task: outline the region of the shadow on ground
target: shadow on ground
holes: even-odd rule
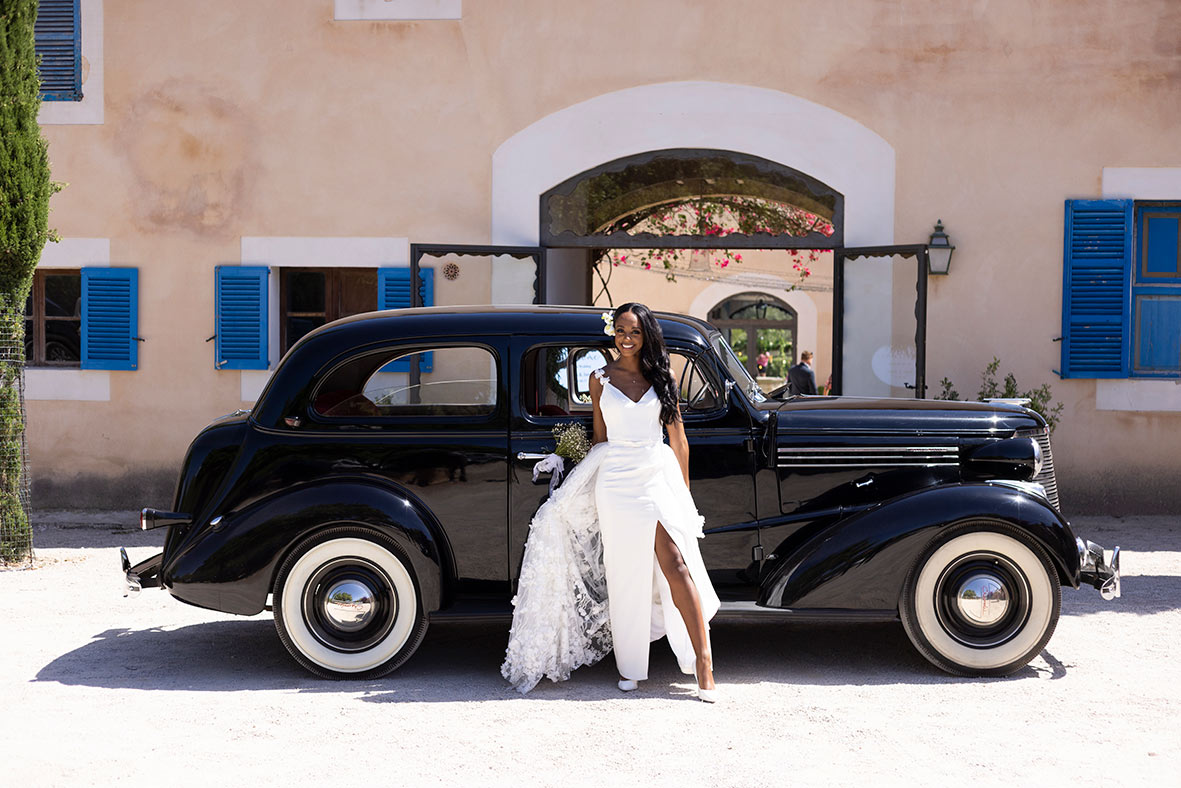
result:
[[[1119,599],[1104,600],[1096,589],[1085,585],[1076,591],[1068,587],[1062,587],[1063,600],[1062,614],[1075,616],[1108,613],[1147,615],[1181,609],[1181,575],[1134,575],[1121,577],[1122,595]]]
[[[367,700],[471,700],[515,697],[497,673],[507,639],[508,623],[433,623],[420,649],[404,667],[384,679],[365,682],[334,682],[315,679],[294,664],[280,643],[269,615],[257,618],[203,623],[172,629],[111,629],[97,634],[91,642],[57,658],[40,670],[36,680],[97,687],[163,690],[284,690],[383,693]],[[774,682],[823,685],[926,684],[971,681],[942,674],[918,655],[898,623],[832,625],[778,622],[746,623],[719,621],[712,626],[715,660],[726,683]],[[1181,606],[1181,576],[1134,576],[1125,579],[1123,598],[1106,602],[1092,589],[1063,589],[1063,616],[1076,616],[1103,613],[1146,615],[1174,610]],[[602,686],[614,687],[613,665],[610,657],[601,664],[576,671],[573,680],[556,686],[545,681],[531,697],[569,698],[598,697]],[[658,641],[651,650],[651,685],[685,683],[666,644]],[[1036,660],[1009,679],[1065,676],[1066,667],[1045,650],[1041,655],[1049,671]]]
[[[508,633],[505,624],[449,623],[433,625],[419,650],[404,667],[387,677],[371,681],[330,681],[314,678],[298,667],[283,650],[269,617],[246,620],[213,622],[172,629],[108,630],[97,635],[93,641],[52,661],[39,671],[36,680],[71,685],[152,690],[217,691],[284,690],[357,693],[366,702],[450,702],[519,698],[498,674]],[[725,684],[772,683],[817,685],[940,684],[999,680],[957,678],[941,673],[917,655],[899,624],[824,625],[719,623],[712,628],[719,681]],[[570,681],[555,684],[545,680],[528,697],[555,700],[616,698],[614,662],[609,657],[597,665],[577,670]],[[650,677],[635,698],[692,697],[693,678],[681,675],[666,644],[653,643]],[[1042,654],[1047,667],[1036,662],[1006,680],[1061,677],[1067,669],[1047,651]]]

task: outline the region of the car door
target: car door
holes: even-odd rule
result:
[[[747,411],[730,400],[737,395],[729,390],[709,351],[699,346],[669,342],[671,370],[678,383],[690,452],[690,482],[696,505],[706,520],[706,537],[699,546],[712,580],[722,597],[747,598],[755,578],[751,563],[759,539],[754,501],[753,460],[749,447],[751,427]],[[557,337],[514,337],[511,355],[514,368],[509,370],[511,406],[509,444],[509,538],[510,574],[515,581],[519,573],[530,521],[548,495],[550,476],[543,473],[533,481],[533,465],[556,446],[552,430],[558,424],[581,422],[590,438],[594,426],[588,381],[592,370],[608,362],[601,342],[588,342],[585,336]]]
[[[506,505],[508,390],[504,369],[506,339],[499,337],[448,337],[359,352],[330,371],[309,406],[309,421],[299,433],[306,448],[298,458],[309,478],[350,472],[385,479],[413,496],[441,525],[452,553],[457,595],[467,602],[482,598],[504,601],[508,595]]]

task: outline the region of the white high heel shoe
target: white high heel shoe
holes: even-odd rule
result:
[[[627,692],[638,690],[638,681],[634,680],[620,678],[617,684],[618,688],[622,691]]]
[[[697,683],[697,697],[702,701],[708,703],[716,703],[720,697],[719,692],[716,687],[712,689],[705,689],[700,686],[700,681],[694,669],[694,676]]]

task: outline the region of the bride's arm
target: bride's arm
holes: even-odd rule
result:
[[[686,486],[689,487],[689,471],[688,467],[689,455],[689,448],[683,425],[683,419],[679,418],[667,425],[669,444],[677,458],[683,474]],[[678,403],[678,414],[680,413]]]
[[[591,443],[593,445],[606,442],[607,438],[607,433],[605,423],[600,408],[600,398],[602,391],[602,384],[597,375],[591,374],[589,381],[589,390],[593,406],[593,431]]]

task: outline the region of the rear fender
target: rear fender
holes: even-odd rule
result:
[[[425,612],[433,612],[445,604],[445,589],[453,588],[454,566],[450,547],[439,524],[415,495],[397,485],[366,480],[332,479],[298,487],[252,504],[239,512],[226,513],[216,525],[207,525],[187,539],[175,556],[169,556],[162,572],[163,583],[176,598],[203,607],[250,616],[263,610],[281,563],[298,542],[326,528],[349,525],[382,533],[394,540],[408,557],[415,575]]]
[[[947,529],[969,520],[1002,521],[1027,532],[1044,548],[1057,568],[1060,584],[1078,587],[1080,570],[1077,545],[1068,522],[1042,498],[1011,487],[980,483],[947,485],[907,494],[826,526],[797,547],[782,546],[781,562],[768,573],[760,591],[759,604],[768,607],[807,609],[897,610],[906,576],[921,552]]]

